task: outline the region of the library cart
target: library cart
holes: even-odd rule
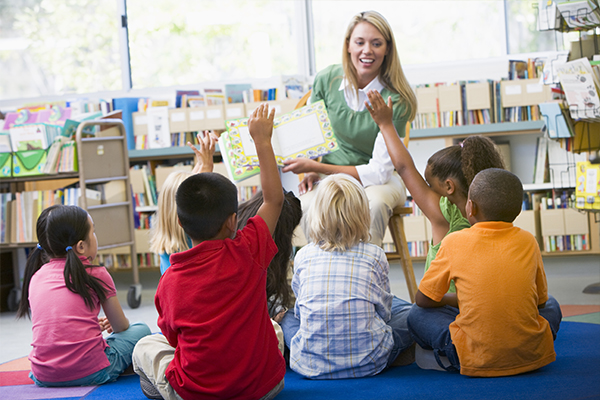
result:
[[[82,195],[82,206],[90,215],[94,221],[96,234],[98,242],[98,251],[120,247],[128,247],[133,275],[133,283],[130,287],[127,296],[127,303],[132,308],[138,308],[141,302],[141,289],[136,252],[134,229],[134,214],[129,175],[129,160],[125,127],[120,119],[102,119],[81,122],[78,126],[76,136],[79,172],[79,182]],[[109,193],[105,190],[106,204],[90,205],[85,194],[87,185],[108,184],[114,189]],[[100,126],[94,137],[83,137],[84,131],[93,126]]]

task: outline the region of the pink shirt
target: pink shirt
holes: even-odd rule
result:
[[[45,382],[59,382],[80,379],[96,372],[110,365],[104,351],[107,346],[98,323],[98,316],[101,306],[97,296],[93,293],[94,303],[93,311],[87,307],[82,297],[66,288],[64,281],[64,266],[66,258],[53,259],[38,270],[31,279],[29,290],[29,299],[32,317],[33,348],[29,356],[33,374],[39,380]],[[98,278],[108,286],[107,298],[117,295],[113,279],[105,268],[96,266],[85,268],[89,274]],[[80,258],[85,266],[91,265],[85,258]]]

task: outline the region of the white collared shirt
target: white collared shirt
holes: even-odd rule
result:
[[[364,187],[385,184],[390,178],[394,170],[394,167],[390,157],[382,134],[379,132],[375,141],[372,156],[368,164],[360,165],[356,166],[357,173]],[[362,89],[358,89],[358,99],[349,81],[345,78],[343,79],[339,89],[344,91],[345,100],[349,107],[355,111],[362,111],[366,109],[364,102],[368,101],[367,94],[368,90],[377,90],[380,94],[384,87],[378,77],[377,77]]]

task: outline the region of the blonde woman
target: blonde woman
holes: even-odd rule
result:
[[[290,350],[290,368],[298,373],[313,379],[340,379],[375,375],[389,366],[410,364],[414,359],[414,343],[408,331],[406,318],[412,305],[390,294],[389,267],[385,253],[380,247],[369,243],[369,230],[370,222],[368,198],[361,184],[354,178],[345,174],[334,174],[321,181],[316,192],[307,220],[310,243],[302,248],[295,257],[292,288],[296,297],[295,309],[287,312],[281,324],[286,344]]]
[[[176,171],[169,174],[162,186],[158,199],[158,209],[156,215],[156,222],[152,229],[150,244],[150,250],[160,255],[160,268],[161,276],[169,268],[170,262],[169,258],[171,254],[187,250],[192,247],[192,243],[178,223],[177,216],[177,209],[175,201],[175,195],[178,188],[183,181],[190,176],[197,173],[208,172],[212,172],[213,168],[213,157],[215,149],[215,144],[218,138],[211,133],[202,134],[198,133],[197,137],[200,145],[199,149],[188,142],[188,146],[194,150],[196,160],[195,165],[192,171]]]
[[[366,190],[370,206],[371,223],[370,227],[371,243],[381,246],[384,234],[393,208],[406,202],[406,189],[400,177],[396,174],[380,130],[365,107],[366,93],[370,90],[376,90],[386,98],[391,95],[394,104],[393,123],[400,137],[404,137],[406,124],[414,118],[416,111],[416,98],[405,77],[399,59],[393,34],[389,24],[382,15],[374,11],[365,11],[354,16],[347,29],[343,45],[342,64],[329,66],[317,74],[314,81],[311,102],[324,100],[332,125],[340,146],[339,150],[323,157],[321,162],[308,159],[289,160],[282,171],[306,174],[299,187],[303,209],[305,215],[312,201],[312,189],[322,176],[337,173],[346,173],[358,180]],[[307,236],[307,226],[304,218],[302,222],[303,231]]]

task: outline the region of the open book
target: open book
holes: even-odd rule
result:
[[[308,158],[313,159],[331,153],[339,148],[323,101],[319,101],[315,103],[298,109],[275,118],[272,144],[278,166],[284,166],[283,161],[296,158]],[[227,131],[223,133],[219,139],[219,145],[222,157],[230,178],[235,182],[248,178],[259,173],[259,164],[255,146],[248,130],[248,118],[240,118],[226,121]]]

